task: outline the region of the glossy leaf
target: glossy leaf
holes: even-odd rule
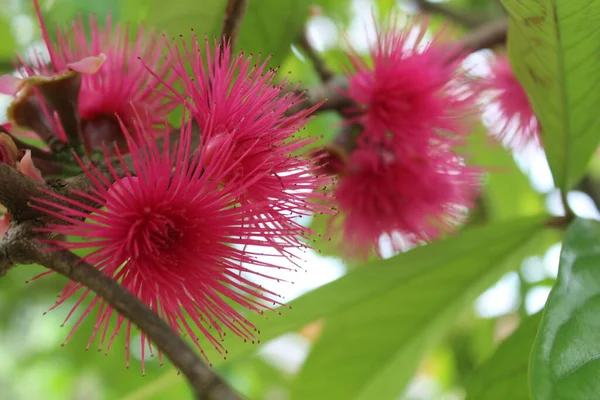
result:
[[[541,195],[533,190],[528,178],[519,168],[511,155],[500,143],[487,134],[484,127],[480,126],[469,138],[469,144],[465,150],[465,156],[470,164],[476,165],[488,172],[484,191],[484,201],[486,208],[486,216],[491,220],[499,220],[515,218],[519,216],[530,215],[536,215],[544,210],[544,202]]]
[[[490,359],[482,364],[471,377],[466,388],[467,394],[467,400],[529,400],[528,371],[531,351],[541,318],[541,312],[522,321],[517,330],[500,344]]]
[[[584,173],[591,157],[600,143],[600,115],[597,111],[600,101],[600,59],[597,55],[600,51],[600,32],[597,28],[597,19],[600,14],[600,2],[585,0],[502,0],[510,16],[508,39],[509,56],[516,75],[528,92],[532,106],[541,124],[543,143],[556,185],[567,190],[577,183]]]
[[[534,400],[588,400],[597,399],[600,392],[600,318],[600,223],[596,221],[577,219],[568,230],[565,237],[560,258],[559,271],[556,284],[549,296],[532,354],[530,377],[532,395]]]
[[[520,261],[531,245],[536,244],[537,235],[541,230],[539,218],[528,218],[515,222],[489,226],[481,230],[478,239],[466,234],[447,240],[444,244],[453,243],[455,250],[464,246],[460,252],[443,255],[435,249],[436,244],[422,248],[428,254],[424,258],[407,262],[402,255],[365,266],[354,274],[359,275],[365,271],[380,272],[379,280],[392,281],[384,266],[395,268],[398,275],[403,275],[386,288],[379,290],[361,302],[338,312],[327,320],[325,331],[315,345],[295,385],[293,399],[363,400],[374,399],[396,399],[415,372],[423,356],[437,343],[478,296],[509,270],[520,266]],[[366,280],[361,285],[371,285]],[[514,229],[518,223],[522,227]]]

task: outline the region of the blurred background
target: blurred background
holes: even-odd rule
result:
[[[131,368],[125,368],[124,335],[119,335],[108,355],[98,351],[96,342],[85,351],[94,323],[93,318],[86,319],[68,343],[63,345],[78,316],[61,325],[76,299],[46,314],[65,282],[64,278],[49,276],[27,283],[33,277],[43,271],[39,266],[24,266],[13,270],[0,281],[0,400],[192,399],[183,378],[166,362],[162,367],[156,357],[146,359],[146,376],[141,375],[138,332],[133,334]],[[447,14],[434,12],[436,6],[448,7],[472,19],[456,25],[459,36],[480,23],[502,17],[503,12],[497,0],[454,0],[442,3],[405,0],[252,0],[242,27],[240,46],[247,50],[273,55],[272,66],[280,65],[279,76],[307,87],[317,86],[320,82],[304,49],[296,44],[304,34],[333,71],[342,74],[346,63],[345,52],[350,46],[363,53],[375,35],[373,17],[382,18],[395,10],[400,16],[413,14],[433,5],[432,30],[449,21]],[[418,372],[401,398],[408,400],[457,400],[465,397],[464,386],[478,366],[492,354],[499,343],[518,327],[523,318],[541,311],[556,276],[560,247],[558,236],[548,235],[531,253],[517,270],[509,273],[479,297],[470,310],[457,321],[442,343],[436,346],[421,364]],[[471,162],[488,167],[491,172],[482,201],[470,220],[472,225],[524,215],[536,215],[545,208],[555,215],[561,215],[563,210],[543,153],[537,149],[527,149],[513,156],[486,135],[486,125],[495,118],[491,106],[480,128],[464,151]],[[110,12],[114,21],[129,21],[134,28],[140,24],[166,30],[170,35],[189,34],[189,29],[214,35],[219,32],[225,0],[169,0],[55,0],[42,2],[48,26],[69,24],[78,14],[96,13],[102,22]],[[257,346],[255,353],[221,365],[218,370],[249,399],[284,400],[289,398],[290,388],[321,331],[321,324],[317,322],[300,331]],[[33,49],[42,49],[39,27],[30,0],[0,0],[0,71],[10,73],[15,52],[26,54]],[[342,259],[333,241],[315,242],[315,251],[305,252],[306,271],[288,276],[295,284],[268,283],[288,301],[339,277],[360,263]],[[321,138],[324,144],[335,135],[340,119],[336,112],[320,113],[307,127],[305,134]],[[576,213],[594,218],[600,215],[593,200],[583,192],[569,193],[569,201]],[[483,51],[469,57],[468,63],[475,73],[485,73],[490,53]],[[304,222],[322,233],[325,229],[326,220],[307,218]],[[600,166],[592,165],[591,176],[599,176]],[[8,100],[2,98],[4,110]],[[393,330],[380,334],[394,334]]]

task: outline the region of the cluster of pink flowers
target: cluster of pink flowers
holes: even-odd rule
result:
[[[102,29],[95,18],[90,19],[91,37],[87,39],[81,17],[67,30],[58,29],[53,43],[42,19],[39,4],[34,0],[49,58],[49,65],[38,55],[32,62],[19,57],[18,76],[0,76],[0,91],[16,97],[8,113],[14,127],[47,143],[79,141],[84,151],[74,155],[93,188],[37,200],[33,206],[60,221],[43,229],[56,235],[46,245],[86,252],[85,260],[126,287],[180,333],[188,335],[202,350],[201,335],[218,351],[223,352],[222,337],[226,329],[246,339],[253,339],[255,328],[231,302],[260,313],[281,302],[276,294],[261,287],[253,277],[274,278],[279,259],[293,260],[295,251],[304,248],[309,231],[298,222],[298,217],[329,212],[330,197],[323,194],[333,172],[340,177],[333,191],[346,244],[360,255],[381,253],[380,238],[388,236],[394,250],[439,238],[462,223],[478,194],[482,170],[468,165],[457,150],[465,141],[476,119],[477,92],[492,93],[501,110],[497,136],[516,146],[537,138],[537,124],[526,97],[505,59],[499,57],[490,76],[474,85],[461,65],[466,55],[445,39],[445,30],[427,42],[427,20],[419,19],[401,29],[393,23],[379,34],[368,61],[353,52],[345,95],[352,103],[336,149],[307,151],[310,140],[298,134],[318,106],[298,111],[291,110],[303,97],[275,80],[275,71],[268,69],[268,61],[233,52],[229,44],[193,41],[173,44],[152,32],[132,32],[107,18]],[[69,283],[53,308],[81,293],[68,318],[81,311],[70,336],[92,310],[99,309],[89,346],[97,336],[107,352],[123,325],[129,342],[132,324],[118,315],[115,329],[108,331],[115,310],[80,284]],[[0,160],[43,183],[28,151],[21,155],[8,135],[0,136]],[[183,106],[182,127],[175,130],[165,121],[176,106]],[[108,171],[79,158],[101,152]],[[505,130],[515,120],[518,129],[509,140]],[[0,234],[9,228],[6,213],[0,220]],[[60,86],[60,95],[52,94],[47,82]],[[142,333],[141,346],[151,342]],[[276,259],[265,257],[275,249]],[[73,235],[83,240],[65,240]]]
[[[234,55],[228,44],[202,46],[196,39],[184,44],[186,52],[182,54],[162,39],[139,32],[132,46],[128,29],[111,25],[109,17],[103,29],[91,18],[91,39],[85,37],[81,19],[68,31],[58,31],[56,43],[50,40],[36,0],[36,8],[50,57],[50,65],[46,67],[40,56],[32,67],[22,58],[21,77],[4,76],[0,81],[0,89],[16,97],[9,118],[23,131],[50,132],[64,144],[70,141],[63,115],[35,84],[40,76],[60,79],[68,73],[81,79],[78,96],[68,102],[78,105],[75,114],[86,153],[102,151],[108,174],[77,156],[77,161],[93,186],[90,191],[74,191],[65,197],[54,193],[51,199],[36,199],[33,206],[60,221],[42,229],[59,235],[46,242],[51,250],[54,246],[86,252],[84,259],[124,286],[168,322],[175,331],[187,335],[202,349],[201,336],[220,353],[224,351],[221,340],[226,329],[246,339],[253,339],[256,329],[231,302],[260,313],[282,303],[276,294],[262,288],[255,278],[275,279],[283,257],[297,266],[297,251],[305,248],[309,231],[297,222],[300,216],[332,211],[322,203],[322,189],[330,180],[317,174],[313,155],[304,150],[312,140],[294,136],[306,123],[314,108],[292,113],[291,107],[304,99],[293,91],[286,94],[285,83],[274,83],[275,71],[267,68],[268,59],[258,63],[242,54]],[[80,297],[67,319],[80,312],[70,336],[93,309],[99,310],[89,345],[97,336],[107,351],[123,326],[130,341],[131,324],[118,315],[116,327],[109,331],[114,309],[77,282],[68,284],[53,309],[79,293]],[[22,123],[19,117],[23,101],[41,105],[43,125]],[[170,111],[183,104],[184,114],[181,129],[175,132],[165,121]],[[191,64],[194,78],[188,77],[184,64]],[[142,346],[151,342],[142,334]],[[65,239],[79,236],[78,242]]]
[[[393,24],[384,32],[379,33],[375,44],[370,51],[370,63],[357,54],[350,55],[352,69],[349,75],[349,87],[345,94],[356,104],[349,112],[347,123],[356,125],[360,131],[350,151],[335,194],[342,216],[346,242],[363,253],[373,250],[380,252],[379,240],[387,235],[395,251],[407,244],[415,244],[432,240],[456,227],[473,203],[480,183],[480,170],[467,165],[455,151],[470,132],[474,114],[475,97],[469,90],[467,73],[459,67],[464,56],[446,40],[443,31],[426,43],[427,20],[418,19],[402,29]]]

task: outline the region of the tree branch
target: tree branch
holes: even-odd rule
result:
[[[229,42],[233,48],[237,39],[242,20],[247,7],[247,0],[228,0],[222,27],[221,38],[224,42],[230,41]]]
[[[464,51],[474,52],[484,49],[490,49],[503,44],[506,42],[508,25],[508,19],[504,18],[501,18],[485,24],[473,30],[462,39],[459,43]]]
[[[12,220],[19,222],[32,218],[32,210],[29,206],[29,200],[35,196],[43,196],[43,192],[44,186],[31,179],[5,163],[0,163],[0,203],[5,206],[9,213]]]
[[[167,355],[172,362],[188,379],[195,392],[198,399],[225,400],[236,400],[241,399],[226,383],[222,378],[201,361],[192,348],[178,335],[157,315],[146,306],[136,297],[115,281],[72,253],[67,251],[62,252],[48,251],[31,244],[29,253],[31,260],[89,288],[108,303],[117,311],[136,325]]]

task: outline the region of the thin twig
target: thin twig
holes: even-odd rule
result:
[[[490,49],[503,44],[506,42],[508,25],[508,18],[501,18],[496,20],[492,21],[473,30],[460,41],[460,44],[465,51],[473,52],[484,49]]]
[[[233,48],[237,39],[241,25],[247,6],[247,0],[228,0],[222,27],[221,38],[224,42],[229,42],[232,48]]]
[[[334,75],[332,71],[328,68],[324,60],[313,47],[310,43],[308,39],[308,33],[306,29],[304,29],[299,37],[297,41],[298,44],[301,48],[306,56],[312,64],[315,71],[321,80],[321,81],[325,83],[332,79]]]

